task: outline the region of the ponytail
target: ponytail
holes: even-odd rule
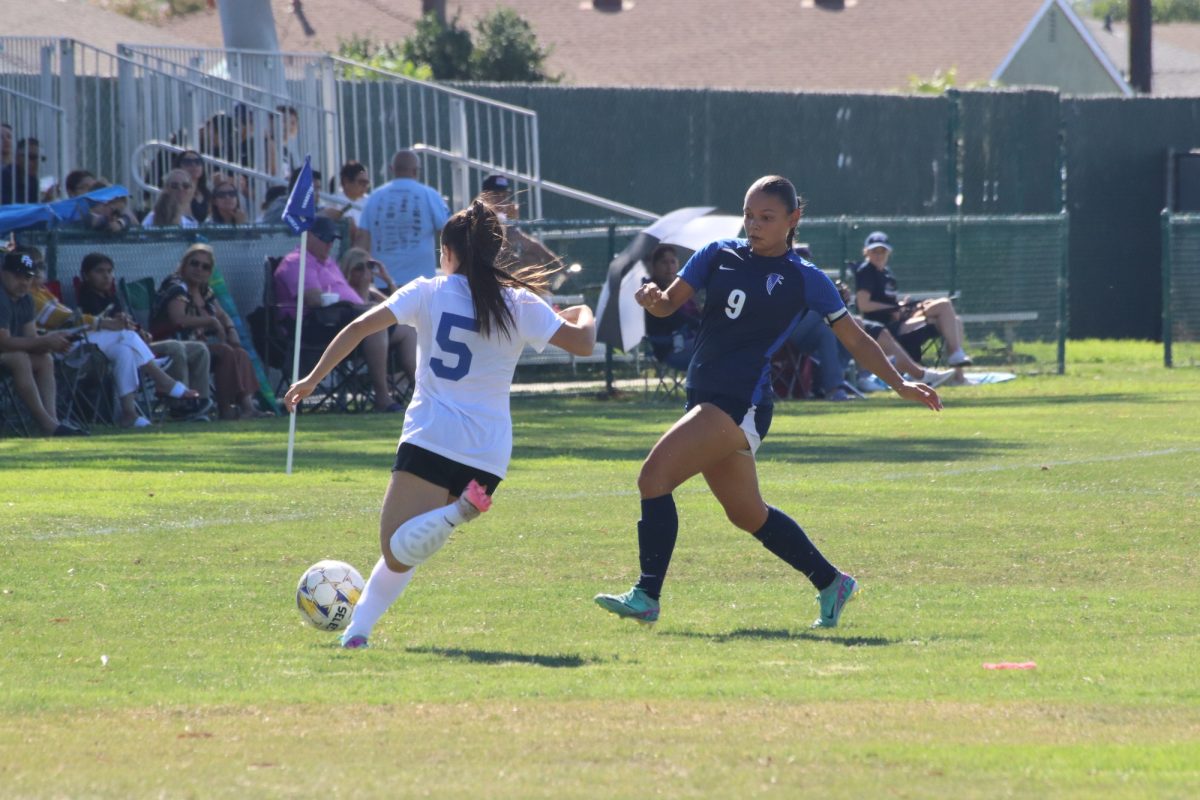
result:
[[[477,198],[466,208],[452,215],[442,229],[441,244],[457,256],[459,264],[458,273],[467,279],[476,318],[479,323],[481,335],[489,336],[498,331],[510,337],[514,320],[513,313],[506,300],[504,289],[520,286],[539,294],[546,294],[551,270],[536,266],[510,271],[499,262],[505,243],[504,228],[493,208]]]

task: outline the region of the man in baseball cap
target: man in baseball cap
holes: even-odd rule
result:
[[[66,334],[54,333],[38,336],[35,325],[33,300],[29,292],[40,264],[32,252],[16,249],[5,253],[0,264],[0,361],[11,375],[17,394],[44,433],[56,436],[84,435],[83,431],[58,421],[56,409],[56,385],[52,353],[66,352],[73,344]]]

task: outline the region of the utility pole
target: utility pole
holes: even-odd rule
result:
[[[422,0],[422,16],[432,13],[435,15],[439,23],[444,26],[446,22],[446,0]]]
[[[1152,0],[1129,0],[1129,81],[1134,90],[1142,94],[1150,94],[1152,89]]]

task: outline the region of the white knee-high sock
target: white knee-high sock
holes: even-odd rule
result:
[[[425,562],[443,546],[456,526],[475,518],[482,513],[463,497],[446,506],[417,516],[400,525],[390,539],[390,547],[393,554],[400,563],[415,566]]]
[[[363,592],[355,608],[345,635],[346,639],[359,635],[369,637],[374,626],[385,611],[400,597],[412,578],[415,568],[402,573],[392,571],[381,556],[374,567],[367,581]]]

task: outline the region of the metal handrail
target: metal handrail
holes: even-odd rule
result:
[[[245,167],[235,163],[212,157],[203,153],[199,153],[202,160],[208,164],[221,170],[265,181],[269,184],[276,185],[286,185],[286,182],[273,175]],[[174,153],[193,152],[200,152],[194,149],[159,140],[151,140],[141,144],[135,148],[131,156],[131,163],[136,164],[141,163],[141,158],[145,150],[152,147]],[[140,190],[153,194],[161,193],[161,187],[154,186],[145,182],[140,174],[133,174],[134,182]]]
[[[412,146],[413,152],[426,153],[443,160],[505,176],[521,182],[531,184],[551,193],[635,218],[650,221],[659,219],[660,215],[654,212],[618,202],[560,184],[503,169],[479,160],[457,155],[435,147],[418,143]]]
[[[338,64],[377,73],[393,80],[434,89],[439,92],[474,102],[479,102],[531,118],[537,118],[537,112],[527,108],[514,105],[487,97],[451,87],[439,82],[426,81],[335,55],[329,55],[332,64]]]

